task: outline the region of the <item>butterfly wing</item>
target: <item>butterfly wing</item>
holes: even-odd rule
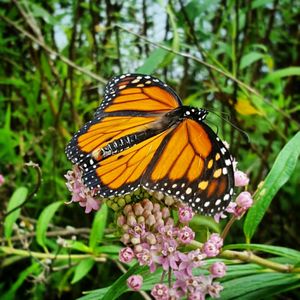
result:
[[[98,162],[95,169],[90,169],[86,171],[84,176],[88,178],[87,185],[92,188],[99,188],[99,195],[103,196],[103,197],[118,196],[132,192],[140,186],[143,175],[149,166],[157,150],[163,142],[171,129],[166,130],[166,131],[145,140],[121,152],[111,156]]]
[[[83,177],[84,181],[88,187],[92,188],[101,186],[102,191],[111,190],[111,194],[118,194],[121,190],[130,191],[124,187],[127,186],[134,187],[131,179],[127,182],[123,182],[124,188],[120,187],[115,189],[109,188],[108,181],[111,177],[102,173],[99,168],[105,170],[109,169],[108,164],[116,159],[119,160],[117,154],[130,148],[150,138],[163,132],[165,128],[155,128],[160,117],[167,112],[182,105],[180,100],[174,91],[161,81],[149,75],[133,74],[127,74],[113,78],[107,85],[104,92],[105,96],[103,101],[95,114],[95,118],[84,125],[73,137],[66,148],[66,153],[68,158],[73,163],[79,165],[83,171]],[[140,149],[133,148],[127,158],[135,151],[142,157],[145,152]],[[149,147],[154,150],[156,148],[151,144]],[[98,164],[103,160],[108,160],[104,163]],[[118,174],[116,170],[114,174]]]
[[[158,79],[149,75],[135,74],[128,74],[115,77],[106,85],[104,92],[104,99],[99,107],[96,111],[95,116],[109,113],[120,115],[126,114],[128,115],[148,113],[154,114],[157,113],[164,113],[182,105],[180,99],[174,91],[174,90]]]
[[[232,161],[229,152],[214,132],[205,123],[189,119],[185,119],[165,137],[165,143],[161,144],[141,182],[146,189],[154,191],[159,191],[174,197],[189,204],[195,211],[210,215],[224,210],[229,204],[233,191],[233,174]]]

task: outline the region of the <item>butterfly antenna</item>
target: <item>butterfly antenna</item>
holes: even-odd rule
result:
[[[229,120],[230,116],[229,113],[223,112],[220,113],[222,114],[219,114],[213,111],[209,110],[205,108],[207,111],[214,114],[229,124],[233,127],[240,132],[247,141],[249,143],[250,143],[250,139],[248,134],[245,131],[238,127]],[[225,117],[221,116],[223,115],[227,117]]]

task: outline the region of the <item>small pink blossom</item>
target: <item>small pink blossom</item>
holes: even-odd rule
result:
[[[235,186],[237,187],[241,187],[245,186],[249,184],[249,179],[247,175],[243,172],[239,170],[236,170],[234,173],[234,178]]]
[[[220,278],[225,276],[227,268],[225,264],[222,262],[214,262],[210,267],[210,271],[211,275],[215,278]]]
[[[186,223],[190,222],[194,215],[194,214],[191,207],[187,206],[183,206],[179,207],[179,221],[182,223]]]
[[[1,174],[0,175],[0,186],[2,186],[4,184],[5,180],[4,176]]]
[[[216,244],[210,241],[205,242],[202,248],[203,253],[207,255],[207,257],[214,257],[218,255],[220,251],[219,252],[219,248],[216,245]]]
[[[141,289],[143,282],[143,277],[139,275],[134,275],[130,276],[127,280],[127,286],[134,291],[139,291]]]
[[[85,207],[85,213],[89,213],[93,210],[99,210],[99,202],[100,201],[95,198],[96,190],[97,189],[91,190],[84,185],[82,178],[82,173],[78,166],[75,165],[72,171],[68,171],[65,177],[67,181],[66,185],[71,193],[72,193],[72,197],[70,202],[79,202],[80,207]]]
[[[246,191],[244,191],[239,194],[236,199],[236,203],[239,207],[244,209],[247,210],[249,208],[253,205],[253,201],[252,197],[250,193]]]
[[[223,213],[225,212],[220,212],[222,213],[218,213],[214,215],[214,219],[216,223],[219,223],[221,219],[224,219],[228,217]]]
[[[188,244],[195,238],[195,234],[190,227],[186,226],[185,226],[179,231],[178,236],[179,240],[181,243]]]
[[[161,254],[162,252],[163,256],[158,257],[158,261],[162,266],[165,271],[168,271],[169,269],[170,268],[174,270],[177,270],[178,268],[179,257],[178,256],[178,251],[176,250],[178,245],[176,241],[174,240],[169,240],[171,241],[167,241],[163,242]]]
[[[155,284],[151,291],[151,295],[153,296],[155,300],[168,300],[169,298],[169,288],[164,284]]]
[[[186,254],[180,252],[178,255],[180,259],[181,262],[180,262],[178,270],[180,271],[184,271],[188,276],[192,276],[192,272],[193,268],[197,268],[203,265],[204,263],[204,258],[206,258],[206,255],[202,253],[201,253],[200,249],[196,249],[198,250],[191,251]]]
[[[230,202],[228,206],[225,211],[232,214],[235,212],[237,204],[234,202]]]
[[[209,239],[210,241],[216,244],[217,248],[219,248],[220,249],[223,245],[223,240],[220,236],[219,234],[215,233],[211,234],[211,235]]]
[[[119,260],[124,263],[130,263],[134,257],[134,254],[133,250],[129,247],[125,247],[127,248],[122,248],[119,253]]]
[[[213,298],[219,298],[220,296],[220,292],[224,289],[222,285],[218,282],[213,282],[212,284],[207,286],[207,290],[209,295]]]

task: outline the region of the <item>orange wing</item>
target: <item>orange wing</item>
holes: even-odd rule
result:
[[[108,197],[118,195],[122,195],[130,192],[138,188],[140,185],[142,178],[155,154],[169,132],[170,129],[166,131],[145,140],[121,152],[111,156],[99,162],[96,166],[96,168],[90,169],[84,173],[83,181],[91,188],[99,188],[99,194],[104,197]]]
[[[121,114],[128,113],[132,115],[132,112],[139,113],[164,113],[182,105],[181,101],[175,92],[168,86],[158,79],[149,75],[133,74],[127,74],[113,78],[107,85],[104,92],[104,99],[95,114],[96,116],[105,113],[112,113]]]
[[[114,77],[107,85],[104,92],[105,96],[103,101],[95,114],[95,118],[84,125],[73,137],[66,148],[66,152],[68,159],[82,168],[84,178],[89,178],[86,180],[88,187],[95,187],[96,183],[96,176],[101,177],[103,173],[93,174],[98,165],[99,161],[106,160],[109,162],[108,158],[117,154],[129,148],[141,143],[147,139],[163,132],[167,128],[162,128],[157,123],[163,114],[181,106],[180,100],[174,91],[161,81],[149,75],[131,74]]]
[[[184,119],[166,138],[166,142],[161,145],[157,152],[143,179],[142,184],[146,189],[154,191],[159,191],[186,202],[196,211],[206,214],[214,214],[225,209],[229,202],[233,193],[233,173],[231,157],[228,151],[224,145],[212,130],[204,123],[200,123],[190,119]]]
[[[129,136],[135,135],[138,137],[138,133],[140,134],[146,131],[153,122],[157,120],[157,117],[151,116],[106,116],[100,117],[100,116],[86,124],[72,139],[66,149],[68,159],[69,159],[75,164],[80,164],[90,160],[91,158],[97,161],[101,160],[104,156],[103,150],[107,145],[115,143],[116,145],[115,150],[123,150],[131,145],[134,141],[130,143],[124,139],[122,146],[119,141]],[[86,168],[85,164],[83,168]]]

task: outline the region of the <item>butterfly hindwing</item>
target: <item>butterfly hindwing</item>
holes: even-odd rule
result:
[[[184,119],[166,138],[167,142],[159,148],[148,170],[143,179],[143,186],[152,191],[158,191],[171,196],[190,205],[196,211],[205,214],[212,214],[220,211],[227,207],[232,195],[233,175],[232,164],[229,152],[213,131],[204,123],[189,119]]]

